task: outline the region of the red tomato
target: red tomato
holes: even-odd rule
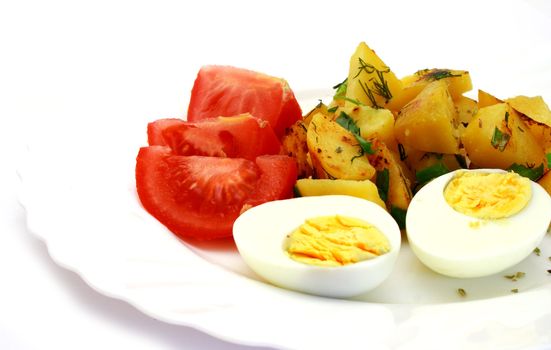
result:
[[[282,137],[286,128],[302,117],[302,113],[299,105],[291,89],[285,80],[249,70],[226,66],[204,66],[199,71],[192,90],[187,119],[191,122],[221,116],[232,116],[244,113],[249,113],[258,118],[269,122],[278,137]]]
[[[265,154],[278,154],[281,149],[281,145],[273,130],[268,123],[253,117],[249,113],[233,117],[220,117],[202,120],[194,123],[187,122],[170,126],[162,131],[164,141],[179,155],[198,155],[249,159],[254,160],[257,156]]]
[[[172,126],[177,125],[185,124],[185,120],[174,118],[167,118],[163,119],[160,119],[150,123],[149,122],[147,127],[148,145],[167,145],[162,134],[163,130],[164,130]]]
[[[189,237],[203,240],[226,237],[231,237],[233,223],[240,213],[250,207],[265,202],[290,197],[296,179],[297,171],[294,161],[286,156],[275,155],[258,157],[255,162],[246,159],[196,156],[184,156],[174,155],[171,149],[165,146],[151,146],[141,148],[137,157],[136,172],[136,184],[139,197],[145,209],[174,233],[183,238]]]

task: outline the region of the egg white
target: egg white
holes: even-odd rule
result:
[[[421,261],[432,270],[447,276],[463,278],[479,277],[495,274],[517,264],[529,255],[541,241],[546,233],[551,220],[551,198],[545,190],[536,183],[531,182],[532,196],[529,202],[520,212],[507,218],[492,220],[482,220],[457,212],[444,199],[444,188],[457,172],[451,172],[431,181],[416,194],[410,204],[406,218],[407,237],[412,250]],[[480,169],[471,171],[497,172],[500,170]]]
[[[341,298],[355,296],[373,289],[385,280],[392,271],[400,249],[401,235],[398,226],[392,217],[381,207],[369,201],[351,196],[333,195],[304,197],[270,202],[251,208],[241,215],[234,224],[233,236],[239,252],[247,265],[259,275],[276,286],[316,295]],[[388,238],[391,248],[389,252],[373,259],[339,267],[314,266],[292,260],[284,250],[284,238],[310,217],[341,215],[361,219],[377,227]]]

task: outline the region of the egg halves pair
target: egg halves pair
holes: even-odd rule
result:
[[[400,250],[401,233],[394,219],[381,207],[366,200],[349,196],[315,196],[296,198],[266,203],[250,209],[241,215],[234,224],[234,240],[243,259],[251,269],[274,285],[301,292],[323,296],[344,298],[362,294],[380,285],[392,272]],[[544,189],[536,183],[530,182],[531,195],[526,205],[516,214],[500,219],[480,219],[462,213],[448,204],[444,197],[444,189],[459,171],[446,174],[425,185],[414,197],[408,209],[406,222],[409,245],[419,260],[431,269],[444,275],[463,278],[484,276],[497,273],[516,264],[528,256],[541,241],[548,229],[551,219],[551,198]],[[343,266],[317,266],[296,261],[290,258],[284,246],[287,235],[301,225],[310,217],[341,215],[361,219],[373,225],[386,236],[390,244],[389,252],[371,259]],[[495,172],[495,170],[460,170],[460,172]]]

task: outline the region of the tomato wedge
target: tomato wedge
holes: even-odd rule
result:
[[[161,130],[157,132],[162,133],[162,140],[157,144],[170,146],[177,155],[198,155],[237,158],[242,158],[253,160],[258,156],[266,154],[278,154],[281,149],[281,144],[270,125],[266,122],[253,117],[249,113],[234,117],[220,117],[202,120],[198,122],[187,122],[175,123],[171,121],[159,120],[149,124],[148,129]]]
[[[164,145],[162,146],[168,145],[163,136],[163,131],[172,126],[185,124],[185,120],[174,118],[162,118],[164,119],[159,119],[153,122],[148,123],[147,129],[148,143],[150,145]]]
[[[282,137],[286,128],[302,117],[302,113],[300,107],[291,89],[285,80],[249,70],[227,66],[216,66],[212,65],[201,67],[193,86],[188,111],[187,119],[192,122],[220,116],[232,116],[244,113],[250,113],[255,117],[269,122],[278,137]]]
[[[227,237],[231,237],[233,223],[242,211],[252,206],[265,202],[290,197],[297,175],[296,162],[287,156],[277,155],[260,156],[254,161],[241,158],[231,158],[175,155],[169,146],[150,146],[141,148],[137,156],[136,171],[136,183],[138,195],[144,208],[180,238],[192,238],[204,240]]]

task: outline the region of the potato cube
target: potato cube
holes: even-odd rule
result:
[[[481,108],[462,136],[462,140],[468,156],[475,166],[482,167],[508,169],[513,163],[529,167],[536,167],[545,162],[545,156],[543,150],[520,117],[507,103],[500,103]]]
[[[417,97],[411,101],[401,109],[396,120],[394,132],[398,141],[404,145],[415,149],[427,152],[455,154],[459,153],[459,145],[456,126],[456,111],[451,97],[447,89],[447,83],[441,80],[437,80],[427,85]]]
[[[394,103],[402,92],[402,83],[377,55],[374,51],[367,46],[365,42],[361,42],[352,56],[350,60],[349,73],[347,83],[346,97],[372,107],[381,108],[397,109]]]
[[[375,170],[368,160],[354,135],[329,117],[321,113],[313,115],[308,127],[307,136],[307,142],[315,178],[344,179],[358,180],[371,179],[375,173]]]

